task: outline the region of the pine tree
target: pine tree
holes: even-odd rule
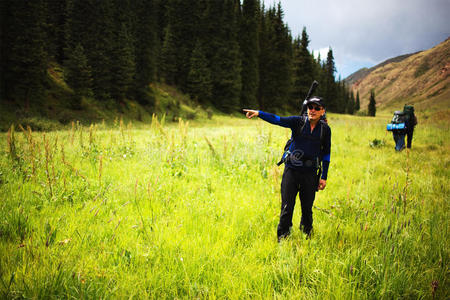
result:
[[[103,101],[111,99],[111,92],[113,88],[112,77],[112,69],[113,61],[111,60],[112,56],[114,42],[113,27],[113,6],[111,1],[83,0],[85,1],[75,1],[71,2],[68,10],[68,22],[67,39],[68,49],[75,49],[76,44],[81,44],[88,59],[88,63],[91,68],[93,83],[92,88],[96,99]]]
[[[135,73],[135,60],[133,43],[129,30],[126,25],[122,23],[116,37],[111,58],[114,63],[111,67],[112,75],[111,82],[112,80],[111,94],[114,99],[118,101],[123,101],[132,84]]]
[[[321,58],[320,51],[317,56],[317,58],[314,58],[314,54],[310,55],[312,56],[313,64],[313,77],[315,80],[319,82],[319,86],[317,88],[315,92],[316,94],[325,98],[325,94],[326,86],[325,81],[326,83],[325,77],[326,79],[325,72],[325,68]]]
[[[292,82],[292,38],[290,35],[288,27],[283,23],[283,13],[280,4],[276,7],[272,7],[266,13],[262,14],[261,20],[260,49],[260,86],[259,93],[260,105],[262,109],[273,110],[284,110],[288,109],[291,95]]]
[[[182,91],[186,91],[187,76],[189,71],[191,54],[194,48],[197,35],[196,27],[198,22],[196,13],[197,3],[183,0],[169,0],[167,4],[167,14],[168,22],[163,49],[162,56],[163,61],[162,66],[164,77],[170,83],[173,81]],[[175,65],[172,68],[171,64]]]
[[[2,20],[2,80],[2,96],[10,100],[14,100],[18,103],[25,105],[25,110],[28,111],[32,105],[43,104],[45,88],[44,86],[47,79],[47,54],[45,50],[45,10],[43,0],[30,1],[24,0],[4,0],[3,5],[5,20]]]
[[[370,100],[368,106],[368,115],[371,116],[375,117],[376,113],[376,106],[375,93],[373,89],[372,89],[370,93]]]
[[[216,107],[226,112],[230,112],[239,108],[241,91],[241,55],[237,38],[236,6],[233,0],[225,0],[223,3],[223,16],[221,19],[220,34],[218,42],[219,46],[213,58],[212,67],[211,66],[213,85],[213,96]]]
[[[348,90],[345,84],[345,80],[341,80],[341,76],[339,74],[339,78],[336,84],[338,93],[337,94],[336,100],[337,104],[337,108],[336,112],[341,113],[347,113],[349,102],[350,104],[350,97],[348,93]]]
[[[70,51],[76,48],[79,43],[82,46],[89,60],[89,55],[97,41],[95,37],[93,24],[96,22],[96,4],[95,0],[75,1],[77,0],[68,0],[67,9],[67,17],[65,29],[65,34],[66,46],[64,49],[66,57],[70,56]]]
[[[255,0],[244,0],[242,8],[242,21],[240,33],[240,48],[242,52],[242,84],[241,107],[257,107],[257,93],[259,82],[258,57],[259,53],[258,19],[258,2]]]
[[[166,29],[166,34],[164,40],[163,46],[162,47],[160,61],[161,59],[160,66],[161,75],[165,83],[172,85],[176,84],[177,73],[177,58],[175,41],[175,37],[172,29],[170,25]]]
[[[337,91],[335,83],[335,79],[334,75],[336,71],[333,54],[331,47],[330,46],[327,56],[325,67],[325,98],[327,102],[327,106],[328,110],[334,112],[338,112],[339,107],[338,106]]]
[[[348,102],[347,105],[346,111],[347,113],[352,115],[354,114],[355,104],[355,99],[353,91],[353,89],[350,93],[350,97]]]
[[[63,64],[65,58],[64,55],[64,49],[66,46],[66,41],[65,28],[67,20],[67,11],[68,0],[61,0],[57,1],[51,0],[44,0],[45,4],[46,12],[45,16],[46,20],[46,34],[47,38],[46,45],[46,50],[48,54],[49,58],[61,64]]]
[[[79,43],[71,52],[70,50],[70,55],[65,62],[65,79],[67,83],[74,91],[75,96],[72,101],[71,106],[76,109],[79,109],[81,106],[81,98],[84,96],[92,96],[91,85],[92,87],[92,77],[90,68],[82,46]]]
[[[283,109],[285,110],[289,108],[288,99],[290,98],[292,90],[292,39],[289,29],[283,20],[284,16],[280,1],[277,6],[276,13],[274,20],[275,36],[275,54],[277,68],[273,79],[277,87],[277,92],[273,100],[273,102],[277,109]]]
[[[260,109],[267,110],[269,109],[272,96],[274,93],[274,88],[271,79],[271,71],[275,65],[274,61],[273,50],[274,45],[273,42],[274,35],[273,28],[269,21],[268,13],[266,11],[263,2],[260,17],[260,21],[259,29],[260,27],[259,38],[259,49],[260,49],[258,61],[259,61],[259,80],[258,97],[259,105]]]
[[[211,97],[212,93],[212,87],[211,74],[205,54],[201,44],[198,40],[192,54],[191,61],[191,65],[187,80],[188,87],[188,91],[193,98],[198,100],[201,104],[210,104]]]
[[[311,55],[308,50],[309,42],[309,37],[306,31],[306,29],[304,26],[301,37],[294,40],[294,68],[293,81],[294,83],[292,96],[295,101],[294,105],[298,108],[298,103],[303,101],[304,97],[307,95],[310,86],[314,79],[314,73],[313,60]]]
[[[357,91],[355,106],[355,111],[359,111],[360,109],[360,102],[359,91]]]
[[[96,17],[93,25],[93,37],[96,41],[89,50],[85,49],[88,56],[89,62],[92,68],[93,82],[93,87],[94,93],[97,99],[104,101],[111,99],[111,93],[113,89],[113,85],[112,77],[113,73],[112,68],[115,62],[112,59],[112,54],[114,45],[113,24],[113,9],[111,1],[96,1],[95,7],[93,12]]]
[[[153,105],[154,100],[148,96],[149,84],[155,81],[156,79],[158,60],[158,51],[161,51],[161,40],[159,36],[160,29],[158,25],[158,10],[159,4],[152,0],[136,0],[132,2],[134,6],[135,23],[133,25],[135,57],[135,71],[134,92],[136,100],[140,103]]]

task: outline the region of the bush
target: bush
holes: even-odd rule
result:
[[[375,148],[383,147],[385,144],[384,140],[375,139],[369,143],[370,147]]]
[[[354,114],[357,116],[367,116],[367,111],[361,110],[358,111]]]
[[[196,118],[197,116],[197,109],[194,109],[190,107],[185,105],[181,105],[181,108],[180,117],[187,120],[192,120]]]
[[[58,130],[62,128],[62,125],[58,121],[41,118],[33,117],[29,118],[27,118],[21,119],[17,121],[17,124],[21,124],[25,129],[28,125],[34,131],[47,131]]]
[[[209,107],[206,109],[207,117],[210,121],[211,120],[213,116],[213,110]]]

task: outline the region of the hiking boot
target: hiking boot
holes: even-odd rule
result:
[[[278,243],[279,243],[283,240],[288,238],[290,235],[290,230],[289,232],[279,235],[278,234],[277,240],[278,238]]]

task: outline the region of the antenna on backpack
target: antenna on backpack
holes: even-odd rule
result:
[[[303,101],[300,115],[304,115],[306,112],[307,102],[308,100],[313,94],[319,84],[316,80],[314,80],[311,85],[309,90],[306,96],[304,101]]]

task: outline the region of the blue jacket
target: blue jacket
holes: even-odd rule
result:
[[[322,126],[317,124],[312,132],[308,118],[304,116],[299,116],[281,117],[267,112],[259,111],[259,117],[264,120],[270,123],[291,129],[293,141],[289,147],[289,151],[295,154],[297,158],[304,160],[309,160],[314,161],[318,160],[322,162],[323,169],[321,178],[326,180],[330,161],[331,137],[331,130],[328,125]],[[286,167],[308,171],[314,168],[294,163],[288,160],[286,163]],[[320,137],[322,133],[323,142],[321,146]],[[300,131],[303,124],[305,124],[301,133]],[[320,130],[324,130],[323,134]]]

